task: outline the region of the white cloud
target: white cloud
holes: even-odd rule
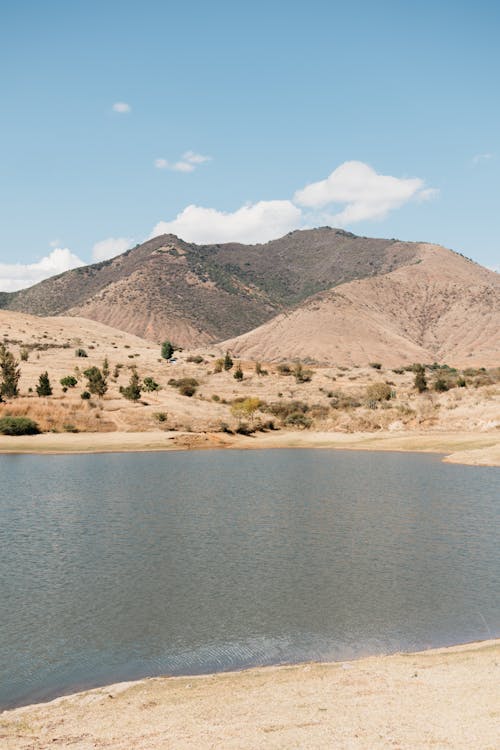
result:
[[[202,155],[191,151],[187,151],[182,155],[183,160],[193,164],[199,164],[204,163],[211,160],[213,158],[206,155]]]
[[[93,246],[92,255],[93,261],[98,262],[112,258],[130,248],[133,242],[132,238],[114,238],[112,237],[98,242]]]
[[[131,107],[128,103],[119,101],[120,102],[115,102],[112,107],[113,111],[122,114],[131,112]]]
[[[424,188],[424,181],[419,178],[397,178],[392,176],[379,174],[367,164],[357,161],[349,161],[340,165],[324,180],[310,184],[295,193],[294,200],[301,206],[312,209],[322,209],[340,204],[346,204],[340,212],[329,215],[331,223],[342,226],[364,220],[384,218],[390,211],[400,207],[413,198],[424,200],[436,195],[436,191],[428,192],[433,189]]]
[[[481,163],[489,161],[495,158],[495,154],[489,152],[487,153],[476,154],[471,161],[473,166],[476,166]]]
[[[302,214],[300,209],[287,200],[271,200],[245,205],[233,212],[222,212],[215,209],[191,205],[185,208],[172,222],[159,222],[154,228],[151,236],[167,233],[172,233],[189,242],[204,243],[232,242],[257,243],[275,239],[300,226]]]
[[[194,171],[199,165],[210,161],[212,157],[196,153],[192,151],[186,151],[178,161],[172,163],[162,157],[155,159],[154,166],[159,169],[167,169],[173,171],[188,173]]]
[[[334,170],[327,179],[309,185],[295,193],[293,200],[280,200],[262,201],[245,205],[232,212],[224,212],[216,209],[193,205],[188,206],[171,221],[161,221],[154,227],[151,237],[164,233],[173,233],[187,241],[200,243],[225,242],[234,241],[252,243],[265,242],[298,228],[307,228],[327,223],[336,226],[343,226],[370,219],[379,219],[411,200],[421,202],[431,200],[439,194],[438,190],[427,187],[421,178],[400,178],[379,174],[368,165],[357,160],[344,163]],[[156,162],[157,168],[173,168],[163,159]]]
[[[31,286],[36,283],[51,276],[56,275],[73,268],[79,267],[84,265],[83,261],[75,255],[67,248],[56,248],[40,260],[34,263],[28,264],[10,264],[0,263],[0,291],[14,291]]]

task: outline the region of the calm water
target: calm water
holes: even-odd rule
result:
[[[66,691],[145,675],[193,673],[309,659],[345,659],[371,653],[435,646],[500,635],[499,469],[445,465],[436,456],[281,449],[277,451],[128,454],[100,456],[0,456],[0,706],[40,700]]]

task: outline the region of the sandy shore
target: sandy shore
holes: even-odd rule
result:
[[[109,686],[6,712],[0,715],[0,745],[7,750],[40,750],[57,747],[87,750],[100,747],[115,750],[201,749],[312,748],[343,750],[413,749],[495,750],[499,747],[500,705],[500,640],[417,653],[370,657],[352,662],[271,667],[197,677],[157,678]]]
[[[444,461],[473,465],[500,466],[500,435],[492,433],[450,432],[375,432],[341,433],[306,431],[295,432],[283,431],[256,434],[250,437],[220,433],[192,433],[153,431],[149,432],[47,433],[35,436],[18,437],[0,436],[0,453],[85,453],[176,450],[222,448],[251,449],[304,448],[431,452],[446,454]]]

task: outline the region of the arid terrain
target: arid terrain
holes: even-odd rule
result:
[[[175,352],[175,363],[162,359],[158,345],[92,321],[73,317],[41,318],[0,310],[0,328],[5,344],[21,364],[20,396],[0,404],[0,416],[26,416],[36,421],[44,435],[29,437],[0,436],[1,450],[60,450],[65,448],[86,451],[84,433],[102,433],[102,438],[92,444],[104,450],[176,447],[276,447],[293,444],[357,447],[404,449],[410,446],[446,452],[489,450],[490,462],[496,463],[496,446],[500,441],[500,372],[498,368],[457,368],[429,366],[425,371],[428,389],[420,393],[415,387],[415,374],[411,367],[390,367],[379,361],[367,366],[324,366],[261,362],[258,375],[255,361],[234,359],[232,369],[215,372],[221,367],[219,348]],[[103,397],[81,398],[88,385],[84,371],[93,366],[100,368],[108,360],[107,390]],[[144,388],[144,378],[152,378],[158,390],[142,391],[136,403],[125,398],[119,387],[126,387],[134,370]],[[40,373],[47,371],[53,392],[51,396],[38,397],[36,390]],[[74,376],[76,385],[65,389],[59,381],[66,376]],[[183,395],[185,383],[191,384],[193,395]],[[488,462],[476,453],[473,462]],[[240,365],[242,379],[233,377]],[[75,356],[80,349],[88,356]]]
[[[500,360],[500,276],[452,251],[436,245],[360,237],[342,230],[327,227],[293,232],[263,245],[224,244],[199,246],[170,235],[158,236],[112,259],[69,271],[12,294],[0,293],[0,309],[49,316],[58,315],[84,317],[158,343],[166,338],[185,348],[205,347],[227,339],[230,350],[244,359],[274,361],[297,358],[321,365],[364,366],[375,359],[392,368],[417,361],[446,363],[456,366],[497,366]]]
[[[498,746],[500,647],[498,640],[412,654],[372,657],[351,662],[273,667],[195,677],[158,678],[114,685],[58,699],[52,702],[4,712],[0,717],[0,739],[5,750],[44,750],[55,747],[70,747],[80,750],[107,748],[114,750],[136,750],[229,748],[248,750],[260,747],[288,750],[292,748],[338,748],[357,750],[428,750],[471,750],[496,750]]]

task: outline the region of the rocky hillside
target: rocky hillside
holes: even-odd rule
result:
[[[186,243],[171,234],[157,237],[111,260],[72,270],[15,293],[0,295],[0,308],[39,315],[76,315],[86,317],[156,341],[168,337],[184,347],[199,345],[239,335],[260,325],[285,309],[289,309],[314,294],[352,280],[376,276],[415,262],[418,251],[418,245],[388,240],[359,237],[341,230],[323,228],[293,232],[280,239],[265,244],[248,246],[234,243],[202,246]]]

